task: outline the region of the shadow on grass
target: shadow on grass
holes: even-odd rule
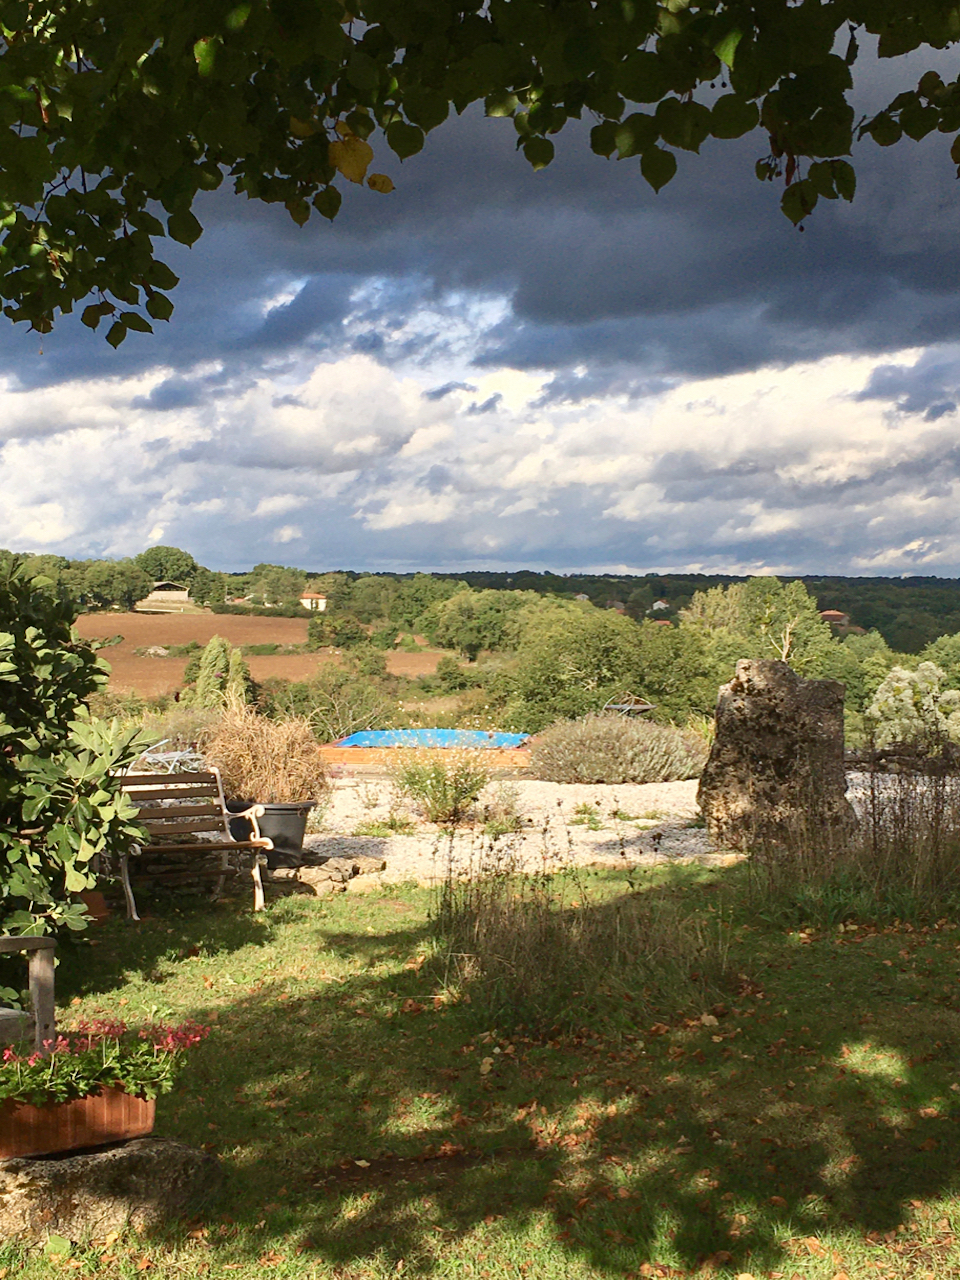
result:
[[[268,920],[205,914],[176,927],[178,947],[197,937],[214,954],[253,942],[264,945],[291,927],[314,990],[269,978],[217,1006],[216,1034],[200,1048],[180,1090],[160,1102],[157,1131],[217,1149],[228,1171],[221,1236],[237,1256],[254,1259],[282,1239],[331,1266],[400,1263],[420,1275],[443,1269],[442,1256],[467,1235],[538,1237],[614,1276],[665,1259],[691,1271],[710,1259],[719,1269],[755,1270],[783,1265],[785,1238],[814,1237],[825,1231],[894,1232],[909,1214],[908,1202],[942,1196],[957,1187],[954,1134],[960,1107],[941,1093],[957,1052],[960,1021],[954,1008],[928,1002],[904,1017],[904,988],[880,959],[829,941],[801,948],[772,940],[762,990],[748,981],[711,1015],[717,1024],[645,1017],[636,1041],[614,1044],[588,1032],[562,1041],[536,1041],[521,1029],[485,1027],[478,1007],[434,1001],[435,981],[418,961],[430,942],[428,926],[387,921],[390,903],[378,903],[374,933],[350,932],[342,901],[318,917],[315,903],[291,899],[274,907]],[[156,942],[131,938],[124,963],[156,961]],[[103,977],[87,973],[78,989],[106,991],[109,948],[102,946]],[[351,964],[351,972],[316,978],[334,957]],[[861,1067],[845,1066],[852,1045],[865,1045]],[[409,967],[384,975],[377,968],[402,956]],[[188,1012],[207,1021],[212,1007],[200,1002]],[[870,1070],[870,1045],[888,1056]]]

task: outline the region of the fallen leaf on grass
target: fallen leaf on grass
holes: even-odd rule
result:
[[[486,1057],[481,1060],[479,1070],[481,1075],[484,1076],[488,1075],[492,1070],[494,1063],[494,1059],[491,1057]]]
[[[773,1195],[768,1198],[770,1204],[780,1208],[786,1208],[788,1203],[786,1199],[779,1195]]]

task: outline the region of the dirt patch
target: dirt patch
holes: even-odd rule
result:
[[[120,634],[124,637],[122,644],[105,655],[112,660],[113,655],[151,646],[183,645],[195,641],[203,646],[215,635],[220,635],[234,645],[263,644],[301,644],[307,640],[308,619],[203,614],[199,615],[126,613],[108,612],[81,615],[76,624],[82,638],[105,638]]]
[[[386,653],[387,670],[391,675],[404,676],[411,679],[423,675],[431,675],[435,673],[440,658],[444,656],[443,651],[422,651],[415,653],[408,653],[400,651]]]

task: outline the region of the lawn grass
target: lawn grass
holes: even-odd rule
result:
[[[211,1036],[194,1051],[177,1090],[158,1102],[157,1133],[214,1150],[226,1171],[226,1191],[200,1218],[155,1239],[124,1238],[75,1247],[69,1257],[0,1246],[0,1274],[35,1280],[56,1273],[106,1276],[381,1279],[389,1276],[587,1278],[719,1274],[811,1279],[960,1276],[957,1132],[960,1115],[960,929],[946,921],[926,928],[850,926],[827,933],[783,928],[736,914],[742,867],[721,873],[690,870],[660,889],[730,919],[734,980],[720,1003],[683,1018],[670,1008],[613,1037],[589,1027],[563,1040],[533,1037],[520,1027],[487,1025],[478,1001],[453,1003],[439,983],[429,918],[431,891],[396,887],[366,897],[284,898],[256,917],[243,901],[181,912],[167,909],[135,926],[117,918],[61,950],[58,989],[62,1021],[120,1013],[128,1020],[193,1017],[213,1025]],[[606,872],[592,876],[589,888],[601,899],[628,887]]]

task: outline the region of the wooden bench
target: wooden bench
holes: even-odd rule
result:
[[[0,941],[0,954],[26,953],[28,960],[28,980],[31,1008],[30,1013],[0,1008],[0,1044],[12,1044],[32,1036],[37,1050],[46,1055],[49,1051],[48,1047],[56,1038],[54,983],[54,963],[55,939],[48,936],[1,936]]]
[[[152,774],[127,774],[122,777],[122,788],[138,809],[138,818],[150,834],[149,844],[131,846],[130,856],[138,860],[134,876],[170,886],[194,883],[198,879],[214,879],[213,894],[218,896],[226,877],[248,869],[254,882],[254,910],[263,910],[264,898],[260,867],[266,863],[265,852],[273,848],[272,840],[260,834],[258,820],[264,812],[263,805],[254,805],[239,814],[228,814],[219,770],[214,768],[204,771]],[[120,859],[120,872],[127,904],[128,918],[139,920],[130,877],[129,857]],[[251,839],[234,840],[229,829],[229,818],[246,818],[252,829]],[[216,867],[196,866],[214,855]]]

